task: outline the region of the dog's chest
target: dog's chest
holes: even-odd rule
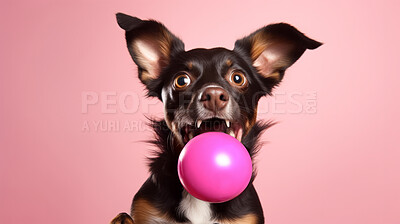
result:
[[[185,215],[186,218],[188,218],[191,224],[210,224],[217,223],[216,221],[212,220],[212,213],[210,205],[210,203],[200,200],[194,197],[185,191],[184,190],[182,200],[180,203],[179,208],[180,212]]]

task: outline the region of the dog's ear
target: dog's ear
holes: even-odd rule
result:
[[[127,46],[133,61],[137,64],[139,73],[139,78],[147,87],[151,91],[152,80],[153,81],[157,79],[164,68],[168,66],[170,60],[175,54],[184,50],[184,45],[182,41],[174,35],[161,23],[151,20],[144,20],[121,13],[117,13],[116,15],[119,26],[126,31],[126,36]],[[153,95],[150,92],[149,95]]]
[[[259,73],[269,84],[268,91],[271,91],[272,87],[279,83],[282,80],[285,70],[289,67],[303,54],[306,49],[314,49],[320,46],[322,43],[318,42],[307,37],[291,25],[283,23],[269,25],[258,30],[244,38],[236,41],[234,51],[244,54],[251,58],[252,63]]]

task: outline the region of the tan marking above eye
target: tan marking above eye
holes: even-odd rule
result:
[[[190,77],[187,73],[183,72],[177,75],[174,80],[174,88],[177,90],[182,90],[189,86],[191,82],[191,78]]]
[[[248,83],[248,81],[246,77],[242,72],[238,71],[234,71],[229,75],[228,79],[231,84],[232,85],[241,88],[247,87]]]
[[[226,60],[226,64],[228,67],[232,66],[233,63],[232,60],[228,59]]]
[[[193,62],[190,61],[186,63],[186,65],[189,70],[193,69]]]

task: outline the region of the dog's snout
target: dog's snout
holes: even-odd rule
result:
[[[229,98],[229,94],[223,88],[217,87],[207,87],[203,92],[200,98],[200,100],[204,107],[209,110],[212,111],[216,112],[221,110],[228,104]]]

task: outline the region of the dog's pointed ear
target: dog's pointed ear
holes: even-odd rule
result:
[[[306,49],[314,49],[320,46],[322,43],[309,38],[292,26],[285,23],[278,23],[269,25],[258,30],[244,38],[236,41],[234,51],[244,54],[250,57],[253,65],[261,76],[269,81],[271,85],[271,88],[282,80],[285,70],[293,64],[303,54]]]
[[[116,16],[119,26],[126,31],[126,36],[127,46],[131,56],[134,61],[138,66],[139,76],[140,79],[148,88],[152,81],[157,79],[164,68],[168,66],[170,60],[176,53],[184,51],[184,45],[182,41],[174,35],[161,23],[151,20],[144,20],[121,13],[117,13]]]

